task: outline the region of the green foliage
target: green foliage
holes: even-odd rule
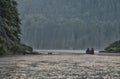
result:
[[[20,44],[20,36],[21,32],[20,25],[20,20],[18,14],[19,16],[17,9],[17,4],[15,0],[0,0],[0,55],[13,54],[15,53],[13,52],[21,53],[26,50],[31,50],[29,51],[33,50],[31,49],[27,46]]]
[[[8,43],[6,43],[6,41],[2,38],[0,38],[0,55],[3,55],[7,53],[9,49]]]
[[[115,41],[115,42],[111,44],[107,47],[104,49],[107,50],[109,52],[119,52],[120,54],[120,39],[119,41]]]
[[[18,44],[14,45],[11,49],[13,52],[13,54],[22,54],[26,51],[32,52],[33,50],[31,47],[24,44]]]

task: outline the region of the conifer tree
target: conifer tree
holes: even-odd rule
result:
[[[14,0],[0,0],[0,53],[1,55],[5,54],[5,53],[10,51],[16,44],[20,44],[20,31],[21,33],[20,26],[20,20],[18,16],[17,5],[16,1]]]

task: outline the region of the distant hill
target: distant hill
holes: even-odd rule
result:
[[[120,0],[33,0],[18,0],[18,7],[20,14],[22,22],[22,34],[23,32],[22,38],[22,42],[23,42],[37,49],[39,48],[42,49],[85,49],[89,47],[93,47],[97,49],[101,49],[107,46],[108,46],[108,44],[114,42],[112,41],[119,40],[120,38]]]

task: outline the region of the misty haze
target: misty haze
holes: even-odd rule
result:
[[[115,41],[120,39],[120,1],[118,0],[33,0],[18,0],[19,5],[18,6],[22,22],[22,42],[26,44],[31,46],[36,49],[85,49],[89,47],[92,47],[96,49],[103,49],[111,43]]]
[[[120,0],[0,0],[0,79],[120,79]]]

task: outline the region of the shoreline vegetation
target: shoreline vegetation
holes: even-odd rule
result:
[[[0,56],[9,55],[19,54],[23,54],[23,52],[28,51],[30,51],[30,53],[33,49],[31,47],[24,44],[21,44],[21,39],[20,41],[21,33],[21,26],[20,28],[21,24],[21,21],[19,17],[19,14],[17,8],[17,4],[16,0],[0,0]]]
[[[120,40],[118,41],[116,41],[112,43],[107,47],[105,49],[106,54],[107,52],[112,53],[120,53]]]

